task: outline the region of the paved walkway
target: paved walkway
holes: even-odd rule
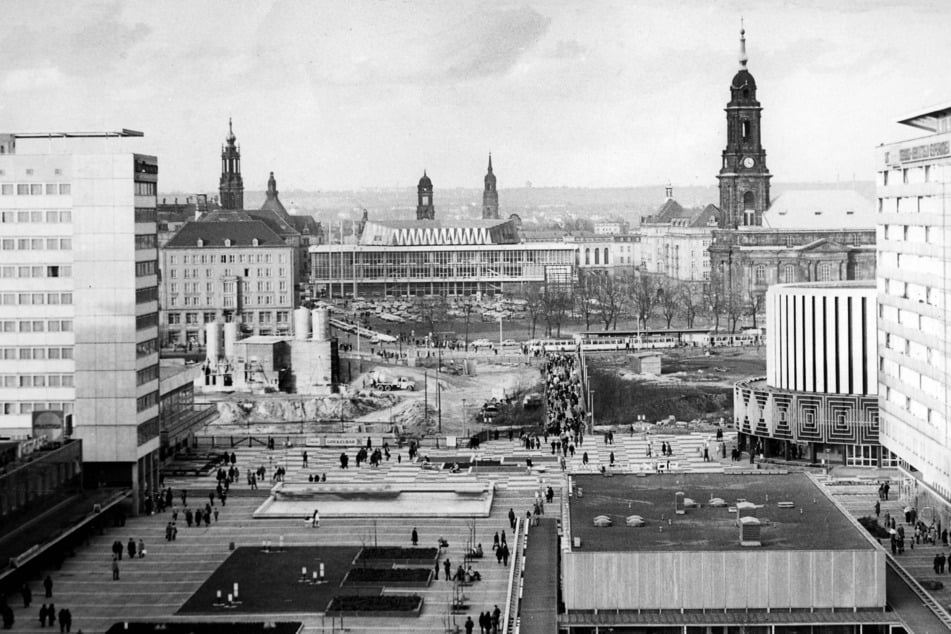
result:
[[[471,531],[488,555],[472,564],[482,575],[482,581],[465,588],[474,621],[484,611],[503,604],[508,582],[508,568],[498,564],[492,554],[493,533],[504,530],[511,537],[507,515],[510,508],[521,515],[531,508],[540,485],[551,485],[557,496],[553,508],[559,508],[562,476],[554,473],[541,474],[489,472],[463,476],[474,482],[485,477],[499,484],[489,518],[383,518],[373,521],[365,519],[322,518],[320,529],[306,528],[299,519],[254,520],[251,513],[266,499],[268,490],[248,491],[243,470],[284,462],[284,450],[235,448],[241,476],[211,527],[189,528],[179,514],[177,541],[165,542],[164,531],[172,513],[129,519],[123,528],[109,528],[64,563],[62,569],[49,571],[54,581],[53,597],[57,610],[67,606],[73,614],[73,631],[102,632],[115,622],[150,620],[189,620],[174,614],[230,553],[229,542],[242,546],[260,546],[265,538],[277,543],[282,536],[286,545],[410,545],[410,531],[416,526],[421,546],[435,546],[440,536],[450,541],[439,562],[448,557],[454,566],[462,562]],[[339,448],[308,448],[310,469],[301,469],[300,449],[287,450],[288,482],[307,482],[307,473],[327,471],[328,480],[339,483],[390,482],[397,476],[408,481],[451,483],[461,477],[445,471],[426,471],[408,462],[405,449],[399,464],[395,455],[377,470],[368,466],[339,470]],[[465,623],[466,613],[451,616],[452,584],[445,582],[440,567],[440,579],[418,593],[425,597],[422,616],[405,620],[362,618],[346,618],[345,625],[349,632],[445,632],[448,625]],[[43,601],[41,575],[32,581],[33,605],[25,610],[18,598],[9,598],[16,617],[15,632],[41,631],[37,615]],[[174,488],[176,506],[182,487],[189,489],[189,504],[203,506],[215,482],[213,475],[196,478],[169,478],[166,483]],[[110,545],[117,539],[126,545],[129,538],[145,540],[147,557],[130,561],[126,555],[120,563],[120,581],[112,581]],[[305,632],[320,632],[323,624],[330,628],[330,619],[315,614],[238,616],[229,614],[228,619],[247,620],[299,619],[305,623]],[[484,444],[480,455],[496,457],[512,454],[517,442],[500,441]],[[441,455],[458,455],[458,450],[427,450],[434,462]]]
[[[552,634],[558,630],[557,610],[559,574],[558,567],[558,538],[556,522],[553,518],[540,519],[539,525],[530,527],[525,554],[525,562],[519,630],[521,634]]]

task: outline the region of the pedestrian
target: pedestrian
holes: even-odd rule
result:
[[[129,538],[127,546],[127,550],[128,554],[130,560],[135,558],[136,550],[136,545],[133,538]]]
[[[516,520],[516,516],[513,509],[511,507],[508,512],[508,516],[511,531],[515,529]],[[503,532],[503,544],[504,542],[504,530]]]
[[[315,528],[319,528],[320,521],[319,514],[319,510],[315,508],[315,509],[312,516],[312,527]]]
[[[493,542],[493,550],[496,550],[499,546],[499,534],[497,530],[494,535]]]
[[[32,600],[32,591],[27,583],[23,583],[21,587],[21,593],[23,601],[24,608],[29,608]]]
[[[472,634],[474,626],[474,622],[472,621],[471,616],[467,616],[467,619],[464,626],[466,634]]]
[[[411,534],[411,541],[414,547],[418,545],[418,534],[416,528],[414,527]]]
[[[48,614],[49,609],[46,603],[43,603],[39,611],[39,619],[41,627],[45,628],[47,624]]]
[[[53,585],[53,581],[50,576],[51,575],[46,575],[46,576],[43,582],[44,587],[45,591],[45,597],[50,599],[53,595],[52,593]]]
[[[119,580],[120,576],[119,575],[120,571],[119,570],[118,558],[113,557],[112,564],[112,576],[113,580]]]
[[[439,574],[440,565],[438,559],[436,560],[434,567],[434,580],[438,580]]]
[[[302,468],[307,468],[308,466],[308,454],[306,450],[302,452]]]
[[[214,518],[215,522],[217,522],[219,517],[219,511],[218,507],[215,507],[213,511]]]
[[[451,563],[448,557],[443,563],[446,581],[451,581]]]
[[[876,517],[877,518],[880,514],[881,506],[879,501],[876,501],[875,504],[874,509]]]
[[[140,538],[138,542],[138,554],[139,558],[144,558],[146,554],[145,543],[144,545],[144,540]]]

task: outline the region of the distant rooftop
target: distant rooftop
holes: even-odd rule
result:
[[[792,473],[783,475],[676,474],[639,476],[633,475],[582,475],[574,476],[575,486],[583,488],[583,497],[573,496],[570,503],[571,536],[581,538],[581,551],[698,551],[781,550],[846,550],[873,549],[872,545],[805,474]],[[762,546],[749,548],[740,546],[736,515],[726,508],[708,506],[707,501],[718,496],[732,507],[740,498],[760,506],[757,516],[762,523],[761,536]],[[675,515],[675,494],[678,490],[702,506],[688,510],[685,515]],[[625,519],[631,515],[641,515],[647,524],[639,529],[626,526]],[[594,527],[593,518],[605,514],[613,520],[613,526],[605,528]],[[794,502],[794,509],[778,508],[777,502]],[[670,462],[678,462],[675,455]]]
[[[776,199],[762,216],[762,228],[779,229],[836,229],[840,230],[857,229],[874,229],[877,223],[874,202],[853,190],[827,189],[829,190],[791,190],[784,193]],[[751,231],[759,228],[751,226]]]
[[[938,120],[951,116],[951,102],[949,102],[927,108],[922,111],[915,112],[899,119],[898,123],[904,124],[931,132],[937,132],[939,125]]]

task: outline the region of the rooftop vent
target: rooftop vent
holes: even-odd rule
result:
[[[593,518],[593,523],[595,527],[603,528],[612,526],[613,522],[612,522],[611,518],[605,515],[600,515]]]
[[[762,545],[761,541],[760,532],[761,528],[760,521],[754,517],[747,516],[739,518],[740,536],[740,545],[746,547],[757,547]]]
[[[750,502],[743,501],[736,504],[737,518],[740,521],[747,517],[756,518],[757,513],[757,509],[756,505]]]
[[[642,516],[636,515],[631,515],[626,518],[626,525],[630,527],[642,527],[646,525],[645,521]]]

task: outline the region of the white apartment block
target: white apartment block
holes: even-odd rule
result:
[[[0,434],[24,437],[32,432],[33,414],[51,411],[72,417],[73,437],[82,439],[86,481],[132,487],[136,493],[157,487],[159,432],[159,388],[156,211],[157,160],[153,157],[120,151],[120,141],[106,138],[97,142],[98,154],[79,153],[82,142],[67,134],[55,133],[48,135],[0,135],[0,353],[3,359],[0,383]],[[24,144],[49,150],[42,153],[18,153],[16,142],[34,136],[49,137],[48,144],[28,141]],[[125,131],[93,135],[107,137],[131,134]]]
[[[879,310],[878,350],[880,386],[881,442],[898,456],[905,477],[903,494],[930,497],[946,523],[949,516],[948,501],[951,497],[951,428],[949,424],[949,329],[951,322],[948,300],[951,289],[951,231],[948,224],[947,191],[951,183],[951,105],[911,115],[899,122],[926,131],[926,135],[880,147],[878,168],[877,283]]]

